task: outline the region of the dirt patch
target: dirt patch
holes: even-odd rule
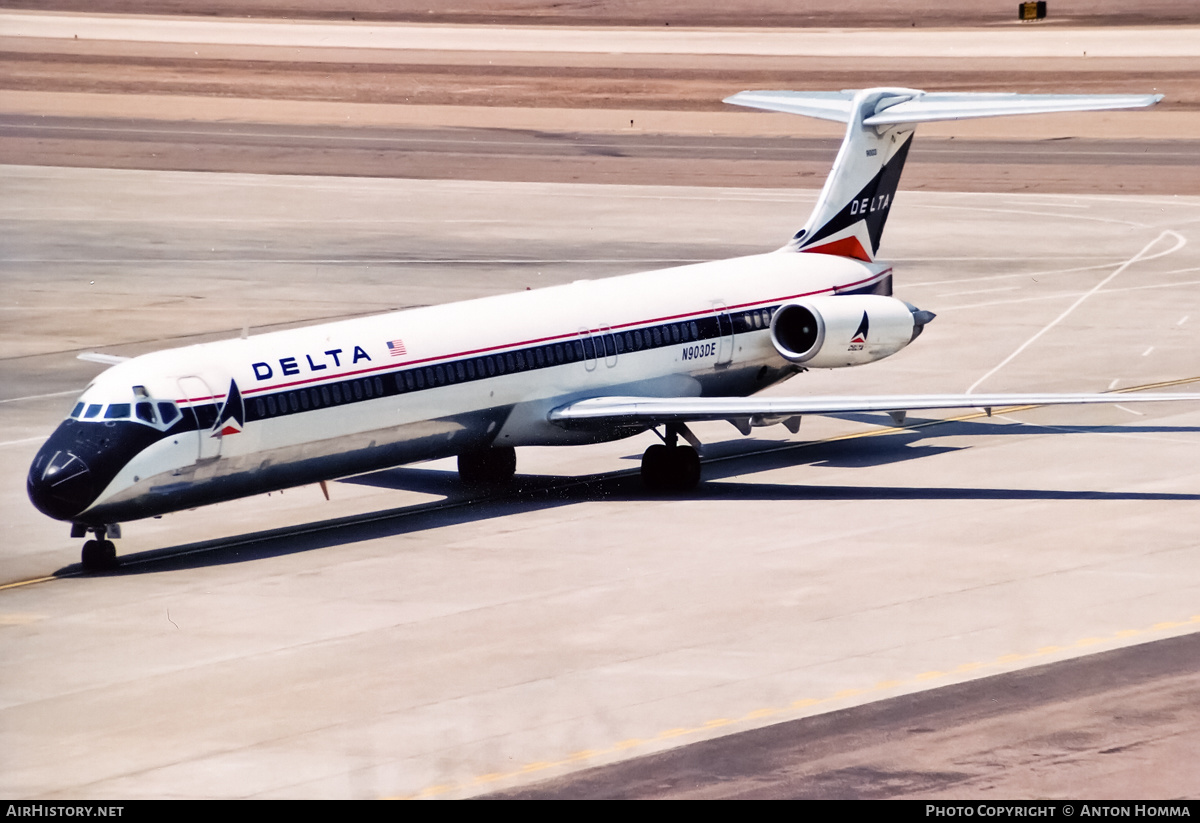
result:
[[[2,0],[0,8],[97,13],[189,15],[244,18],[248,16],[271,18],[406,22],[565,25],[794,27],[845,28],[870,27],[966,27],[1017,24],[1017,0],[989,3],[951,3],[928,0],[842,0],[836,3],[798,3],[793,0],[740,0],[732,4],[708,4],[685,0],[652,0],[635,4],[621,0],[449,0],[435,3],[430,0],[257,0],[252,5],[240,0]],[[1200,7],[1191,0],[1049,0],[1048,21],[1097,26],[1174,25],[1200,22]]]
[[[689,64],[667,66],[521,65],[506,54],[497,55],[495,64],[462,63],[299,62],[0,52],[0,88],[25,91],[173,95],[425,105],[718,111],[727,110],[722,98],[744,89],[767,88],[814,90],[867,87],[881,83],[879,70],[863,67],[861,59],[778,59],[740,60],[736,66],[698,67]],[[988,61],[989,65],[976,67],[959,60],[889,59],[888,84],[942,91],[1004,91],[1074,93],[1143,93],[1153,89],[1167,96],[1160,110],[1200,110],[1200,60],[1174,60],[1167,64],[1129,58],[1088,62],[1061,59]]]

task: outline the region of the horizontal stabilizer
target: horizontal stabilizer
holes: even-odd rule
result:
[[[969,408],[990,410],[1024,406],[1143,403],[1147,402],[1200,401],[1200,393],[1046,393],[1007,394],[924,395],[731,398],[680,398],[602,397],[586,399],[554,409],[549,414],[550,421],[568,428],[585,427],[589,424],[654,425],[671,422],[693,422],[745,418],[759,415],[765,417],[784,417],[807,414],[827,415],[867,412],[890,412]]]
[[[829,92],[761,91],[743,91],[723,99],[725,103],[760,109],[801,115],[838,122],[846,123],[850,121],[853,109],[854,91]]]
[[[84,352],[77,355],[77,359],[84,361],[108,365],[115,365],[131,359],[126,356],[112,355],[94,352]]]
[[[1023,115],[1062,112],[1131,109],[1152,106],[1163,98],[1161,94],[1050,94],[912,92],[884,98],[875,103],[874,112],[863,119],[863,126],[882,126],[1010,115]],[[726,103],[772,111],[783,112],[848,123],[853,116],[856,91],[821,92],[769,91],[742,91],[725,99]]]

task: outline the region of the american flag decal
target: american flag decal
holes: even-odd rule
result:
[[[387,346],[392,357],[398,357],[406,354],[407,350],[402,339],[387,341]]]

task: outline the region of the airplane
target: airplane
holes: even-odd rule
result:
[[[700,444],[687,423],[727,419],[747,435],[756,426],[782,424],[795,433],[802,415],[883,411],[899,421],[908,410],[1198,400],[1200,394],[993,394],[753,398],[755,393],[806,370],[852,367],[884,359],[914,342],[936,315],[893,297],[893,268],[876,256],[917,123],[999,115],[1142,108],[1157,104],[1162,95],[1057,95],[930,93],[902,87],[837,92],[744,91],[725,102],[846,123],[845,137],[809,220],[782,248],[762,254],[615,277],[184,347],[129,358],[91,353],[80,356],[111,366],[85,388],[71,412],[39,450],[28,473],[27,490],[33,505],[50,517],[69,522],[74,539],[95,535],[83,545],[81,561],[86,570],[114,568],[121,523],[267,492],[438,458],[457,457],[460,480],[470,486],[492,486],[512,480],[518,446],[594,444],[654,430],[662,441],[645,449],[640,472],[648,491],[692,489],[701,479]]]

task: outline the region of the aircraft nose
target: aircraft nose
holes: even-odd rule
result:
[[[82,511],[95,499],[96,493],[92,475],[87,465],[77,454],[65,449],[53,449],[48,443],[37,456],[31,466],[27,481],[27,493],[34,506],[46,515],[59,520],[69,520]]]

